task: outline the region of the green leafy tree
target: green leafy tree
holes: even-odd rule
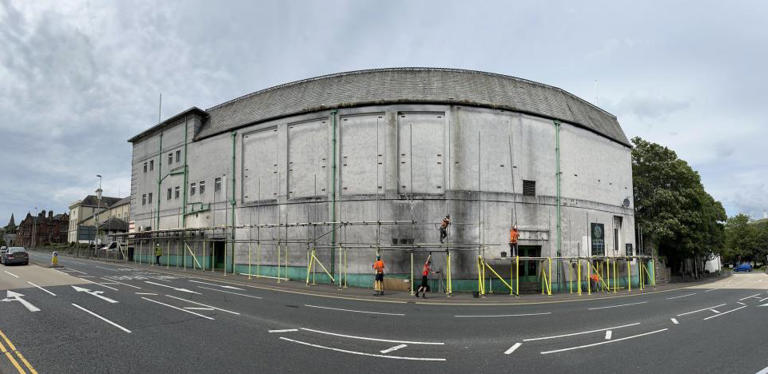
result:
[[[632,139],[634,146],[632,156],[633,177],[636,221],[643,234],[646,249],[657,248],[659,254],[667,257],[673,269],[678,270],[680,261],[687,258],[704,258],[711,253],[718,253],[722,248],[725,240],[724,233],[724,223],[727,218],[725,211],[721,204],[705,191],[698,174],[685,161],[678,158],[675,152],[666,147],[636,137]]]
[[[726,234],[726,243],[724,253],[725,261],[730,262],[739,263],[745,261],[750,261],[755,259],[755,255],[757,251],[760,239],[758,226],[750,224],[750,217],[744,214],[740,214],[728,219],[725,230]]]

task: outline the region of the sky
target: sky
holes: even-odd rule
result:
[[[162,94],[162,119],[194,106],[204,109],[251,92],[282,83],[335,72],[384,67],[415,66],[463,68],[511,75],[560,87],[615,114],[628,138],[638,136],[671,148],[699,172],[706,190],[724,205],[729,216],[743,212],[759,219],[768,209],[768,158],[765,151],[768,132],[768,37],[768,2],[760,1],[507,1],[503,2],[403,1],[87,1],[0,1],[0,227],[14,213],[18,221],[35,208],[65,212],[70,204],[94,192],[102,174],[104,195],[122,197],[130,195],[131,148],[126,139],[158,123],[158,95]]]

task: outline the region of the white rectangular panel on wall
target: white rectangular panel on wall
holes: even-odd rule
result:
[[[445,180],[445,142],[446,122],[444,112],[416,113],[403,112],[398,114],[398,171],[399,181],[398,192],[403,193],[420,193],[439,194],[443,193],[446,187]]]
[[[455,166],[451,181],[454,188],[458,190],[478,190],[496,192],[512,192],[512,167],[517,161],[514,156],[510,158],[510,153],[515,154],[515,144],[517,140],[513,134],[513,129],[518,123],[518,118],[513,115],[487,110],[469,110],[464,108],[458,112],[458,129],[452,142],[463,145],[454,150],[452,157]],[[516,174],[515,179],[520,180]]]
[[[246,202],[251,202],[276,199],[278,194],[278,133],[276,128],[273,128],[244,134],[242,151],[243,155],[243,168],[242,172],[243,178],[243,200]]]
[[[341,127],[340,161],[341,173],[341,193],[346,195],[383,193],[384,189],[386,136],[387,130],[386,122],[383,113],[374,113],[341,117],[340,121]]]
[[[288,198],[299,198],[326,195],[329,159],[328,144],[328,119],[288,124]]]

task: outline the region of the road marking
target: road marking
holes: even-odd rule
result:
[[[101,299],[110,303],[119,303],[116,300],[103,296],[102,297],[103,291],[92,291],[89,289],[82,287],[76,286],[72,286],[73,289],[77,292],[84,292],[91,295]]]
[[[157,294],[158,293],[144,292],[135,292],[136,295],[151,295],[156,296]]]
[[[574,336],[593,333],[622,328],[636,326],[640,324],[639,322],[638,322],[617,326],[599,329],[580,332],[558,335],[550,336],[534,338],[524,339],[523,342],[527,342],[534,341],[554,339],[558,338]]]
[[[29,281],[26,282],[33,286],[53,296],[56,296],[56,294],[34,283]]]
[[[17,349],[7,336],[0,330],[0,334],[7,344],[11,351],[13,351],[22,362],[27,368],[31,374],[37,374],[37,372],[26,359]],[[3,352],[5,352],[5,348],[3,347]],[[0,343],[0,346],[2,346],[2,343]]]
[[[716,290],[720,289],[718,288],[713,288],[711,289],[705,290],[704,292],[706,293]]]
[[[92,282],[92,284],[94,284],[114,291],[120,291],[116,288],[112,287],[105,284],[101,283]]]
[[[747,305],[744,303],[739,301],[739,302],[736,303],[742,305]]]
[[[720,312],[718,310],[714,309],[710,309],[710,311],[712,311],[714,313],[719,314]]]
[[[768,374],[768,367],[765,368],[756,373],[757,374]]]
[[[613,308],[628,306],[644,304],[648,302],[649,301],[644,301],[640,302],[630,303],[614,305],[611,306],[597,307],[588,308],[588,310],[597,310]]]
[[[748,307],[746,306],[743,306],[724,312],[711,316],[705,318],[702,320],[707,320],[712,318],[719,317],[726,314],[742,309]]]
[[[270,330],[267,332],[272,333],[277,333],[292,332],[296,332],[300,330],[296,329],[279,329],[277,330]]]
[[[408,341],[400,340],[382,339],[365,337],[349,335],[342,334],[323,331],[306,328],[301,328],[301,330],[327,335],[347,338],[354,339],[392,343],[396,343],[418,345],[444,345],[444,342],[430,342]]]
[[[574,350],[592,347],[607,344],[614,343],[630,339],[649,335],[654,334],[668,330],[668,327],[663,329],[657,330],[635,335],[617,339],[613,340],[609,340],[596,343],[566,348],[548,351],[541,352],[542,355],[557,353]]]
[[[15,274],[8,271],[3,271],[6,273],[18,279],[19,277],[19,276]]]
[[[324,346],[320,345],[282,337],[279,339],[295,343],[322,349],[330,350],[343,353],[366,356],[383,358],[394,359],[406,360],[421,361],[446,361],[446,358],[433,358],[411,357],[393,356],[353,351],[331,347]]]
[[[205,304],[190,300],[177,297],[170,295],[166,295],[166,297],[167,297],[179,300],[198,305],[217,310],[236,315],[240,315],[240,313],[220,308]],[[192,307],[188,307],[189,310]]]
[[[671,297],[666,298],[667,300],[671,300],[676,299],[683,298],[695,295],[698,293],[692,293],[688,294],[682,295]]]
[[[407,347],[407,345],[405,344],[400,344],[380,351],[380,353],[385,354],[401,349]]]
[[[89,275],[82,275],[79,277],[84,278],[94,278],[97,276]]]
[[[20,374],[26,374],[25,372],[18,363],[15,359],[5,347],[1,342],[0,344],[0,352],[4,353],[8,359],[14,366]]]
[[[677,317],[683,316],[696,313],[703,311],[704,311],[719,307],[726,305],[725,303],[714,306],[704,308],[688,312],[682,313],[677,315]]]
[[[257,299],[262,299],[262,297],[244,294],[229,291],[216,289],[202,286],[197,286],[198,288],[210,290],[225,293],[232,294],[244,297],[252,298]]]
[[[523,344],[519,342],[517,343],[516,343],[505,351],[504,354],[507,355],[511,354],[512,353],[520,347]]]
[[[232,286],[205,282],[193,280],[188,280],[191,282],[196,283],[203,284],[220,287],[228,289],[244,291],[246,290],[244,289]]]
[[[106,322],[122,330],[127,333],[131,333],[131,330],[129,330],[116,323],[109,320],[93,312],[78,305],[74,303],[72,303],[72,305]]]
[[[762,302],[766,300],[768,300],[768,297],[761,299],[757,302]]]
[[[533,316],[544,315],[548,315],[552,312],[543,312],[541,313],[537,313],[515,314],[493,315],[454,315],[454,318],[494,318],[515,317]]]
[[[145,297],[141,297],[142,299],[155,303],[174,309],[181,311],[198,316],[204,318],[211,320],[215,319],[198,313],[194,312],[181,308],[171,305],[167,304],[151,299]]]
[[[612,331],[611,330],[607,330],[605,333],[605,340],[611,340],[612,335]]]
[[[25,295],[9,290],[8,289],[6,298],[2,299],[3,302],[9,302],[16,301],[23,305],[27,309],[31,312],[37,312],[41,310],[35,306],[22,298]]]
[[[756,294],[739,299],[739,301],[743,301],[750,298],[759,298],[757,297],[761,294],[757,293],[759,294]]]
[[[210,311],[214,310],[214,308],[206,307],[184,307],[184,309],[189,310],[199,310]]]
[[[103,267],[95,265],[94,266],[94,267],[105,270],[114,271],[119,271],[111,268],[109,268]]]
[[[350,312],[368,314],[384,315],[395,316],[405,316],[405,314],[397,313],[376,312],[374,311],[366,311],[346,309],[320,306],[305,304],[306,307],[331,310]]]
[[[118,284],[120,284],[137,289],[141,289],[141,287],[136,286],[121,282],[110,278],[104,277],[102,277],[102,279],[117,283]]]
[[[145,281],[145,283],[154,285],[173,289],[177,291],[182,292],[196,294],[200,295],[200,293],[184,288],[179,288],[159,283],[149,281]]]
[[[669,319],[673,322],[672,323],[677,325],[678,324],[679,324],[678,320],[675,318],[671,318]]]

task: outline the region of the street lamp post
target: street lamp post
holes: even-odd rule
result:
[[[99,174],[95,175],[99,178],[99,187],[96,191],[97,195],[97,210],[95,215],[95,219],[96,227],[97,228],[95,242],[98,247],[99,229],[99,219],[100,207],[102,196],[102,176]],[[96,250],[96,248],[93,249]]]

